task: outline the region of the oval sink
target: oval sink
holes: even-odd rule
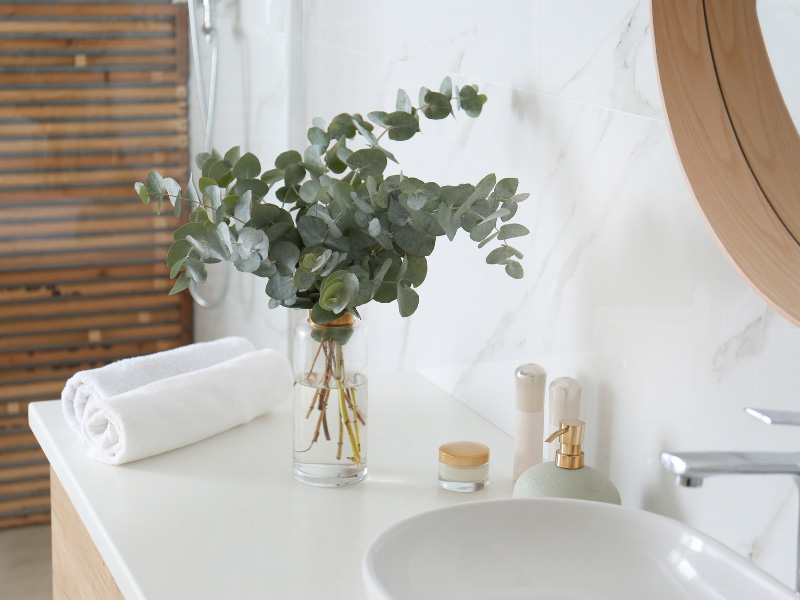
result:
[[[398,523],[380,535],[368,548],[363,560],[363,573],[369,600],[429,600],[434,599],[485,600],[672,600],[683,599],[746,600],[798,600],[794,592],[729,548],[680,522],[648,512],[595,502],[554,499],[516,499],[466,503],[419,514]]]

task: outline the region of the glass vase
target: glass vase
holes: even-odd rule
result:
[[[293,472],[296,479],[305,484],[327,487],[343,486],[359,482],[367,476],[367,435],[368,413],[367,368],[367,328],[347,312],[343,317],[323,325],[314,324],[310,318],[299,323],[295,329],[294,342],[294,455]]]

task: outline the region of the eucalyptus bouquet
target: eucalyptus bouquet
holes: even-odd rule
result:
[[[231,261],[237,269],[265,279],[270,308],[282,306],[309,310],[312,322],[323,326],[349,313],[357,317],[359,307],[373,300],[383,303],[397,302],[402,317],[412,315],[420,303],[416,290],[426,278],[428,257],[433,252],[437,238],[445,235],[451,242],[461,228],[481,247],[496,241],[485,262],[503,265],[511,278],[523,278],[522,254],[507,241],[530,233],[525,226],[509,222],[528,194],[517,194],[518,180],[487,175],[476,184],[442,185],[401,174],[385,175],[389,162],[398,163],[393,153],[382,145],[382,140],[406,141],[419,132],[422,118],[440,120],[461,111],[469,117],[478,117],[487,99],[474,84],[456,88],[448,76],[437,91],[421,88],[417,108],[403,89],[398,91],[395,111],[336,115],[329,124],[316,118],[306,134],[310,144],[301,154],[293,149],[282,153],[266,171],[257,157],[234,146],[223,155],[216,151],[198,154],[195,161],[201,173],[197,189],[190,178],[185,190],[174,180],[153,172],[134,186],[144,204],[157,200],[159,213],[165,196],[178,216],[185,201],[191,210],[189,221],[177,229],[166,259],[175,283],[170,293],[182,292],[191,282],[206,282],[206,264]],[[355,388],[347,384],[344,366],[330,339],[320,338],[327,379],[336,379],[342,411],[352,410],[351,422],[362,420],[354,402]],[[312,399],[324,417],[323,391]],[[354,457],[358,457],[357,434],[349,431]]]

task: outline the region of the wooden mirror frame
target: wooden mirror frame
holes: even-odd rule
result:
[[[667,121],[681,166],[708,228],[725,255],[751,287],[781,315],[800,326],[800,152],[800,137],[787,109],[771,67],[757,17],[755,0],[651,0],[651,19],[657,69]]]

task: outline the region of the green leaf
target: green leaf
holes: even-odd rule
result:
[[[231,176],[226,183],[225,179],[231,174],[232,166],[231,164],[224,160],[220,160],[211,166],[208,172],[208,177],[215,180],[220,187],[225,186],[232,178]]]
[[[183,257],[175,262],[172,266],[170,272],[170,278],[173,279],[177,277],[180,272],[184,270],[183,265],[187,257]]]
[[[471,195],[467,199],[458,209],[455,214],[455,220],[460,223],[461,219],[465,214],[477,200],[484,199],[488,196],[495,185],[496,177],[493,173],[484,177],[478,184]]]
[[[506,216],[510,214],[510,209],[502,207],[504,208],[500,208],[487,216],[483,220],[483,222],[492,221],[498,218]]]
[[[405,112],[410,114],[413,113],[413,108],[410,97],[408,95],[403,89],[399,89],[397,93],[396,104],[396,110]]]
[[[299,291],[305,291],[312,287],[315,283],[317,278],[315,274],[299,269],[294,273],[293,280],[293,286]]]
[[[192,257],[188,257],[184,264],[186,270],[186,274],[194,281],[201,284],[207,280],[207,273],[205,265],[199,260]]]
[[[202,152],[195,155],[195,163],[198,168],[202,169],[205,163],[211,158],[211,154],[206,152]]]
[[[412,254],[418,256],[427,256],[431,254],[434,248],[436,238],[425,232],[410,226],[398,227],[393,229],[393,241],[403,250],[408,254]]]
[[[237,229],[241,229],[251,218],[252,195],[250,189],[239,197],[233,212],[234,216],[237,220],[233,223]]]
[[[241,272],[252,273],[258,270],[261,265],[261,261],[258,255],[254,253],[246,257],[240,257],[235,260],[234,263],[235,268]]]
[[[327,148],[330,142],[330,139],[327,133],[321,128],[316,126],[309,129],[307,133],[307,138],[312,144],[318,146],[322,152]]]
[[[352,168],[359,171],[362,177],[373,176],[381,176],[387,165],[387,157],[380,149],[374,148],[365,148],[357,151],[351,154],[346,163]]]
[[[416,310],[419,304],[419,296],[416,291],[407,286],[402,284],[397,284],[397,298],[400,315],[403,317],[407,317],[413,314]]]
[[[519,181],[515,178],[504,178],[499,181],[495,187],[494,192],[497,198],[504,200],[510,199],[515,195]]]
[[[326,310],[321,307],[319,303],[315,303],[311,310],[310,317],[312,322],[318,325],[323,325],[332,321],[342,316]]]
[[[207,230],[205,226],[201,223],[187,223],[176,229],[173,233],[173,239],[177,241],[185,239],[187,235],[190,235],[197,239],[203,239]]]
[[[289,300],[296,295],[296,289],[294,286],[292,276],[275,275],[269,278],[266,288],[266,293],[270,298],[281,301]]]
[[[284,176],[282,169],[271,169],[262,174],[260,178],[266,185],[270,186],[282,180]]]
[[[444,231],[450,241],[452,241],[457,233],[459,226],[455,219],[452,211],[444,201],[441,201],[437,212],[437,222]]]
[[[225,161],[234,166],[241,156],[240,146],[236,146],[231,148],[225,153],[224,158]]]
[[[377,218],[373,218],[370,222],[368,226],[368,232],[373,238],[379,235],[381,231],[381,226],[379,221]]]
[[[453,88],[451,79],[448,75],[442,82],[440,86],[440,93],[448,98],[448,100],[452,99]]]
[[[170,247],[167,254],[166,262],[168,267],[173,268],[178,262],[187,257],[192,248],[191,244],[184,239],[181,239],[174,242]]]
[[[498,264],[502,263],[513,256],[520,258],[523,258],[523,254],[514,248],[505,245],[492,250],[489,254],[486,259],[487,264]]]
[[[315,175],[319,176],[327,172],[327,168],[322,159],[320,147],[315,145],[310,145],[304,152],[304,160],[302,164],[308,171]]]
[[[478,93],[478,87],[474,85],[463,87],[460,92],[460,104],[463,111],[469,116],[474,118],[480,115],[483,106],[488,98],[484,95]]]
[[[423,283],[427,274],[427,261],[424,256],[406,255],[407,268],[404,277],[412,286],[417,287]]]
[[[145,184],[140,182],[136,182],[134,186],[137,193],[144,204],[149,204],[150,201],[148,188]]]
[[[275,162],[275,166],[277,169],[284,170],[290,165],[302,162],[302,158],[299,152],[294,150],[290,150],[282,153],[276,158]]]
[[[480,242],[492,233],[495,227],[495,219],[490,220],[486,220],[474,226],[470,232],[470,237],[473,241]]]
[[[213,209],[219,208],[222,204],[222,199],[221,190],[219,186],[215,185],[209,185],[203,189],[203,196],[205,203],[209,205]]]
[[[405,178],[400,185],[400,189],[406,196],[406,200],[409,208],[413,210],[420,210],[426,203],[428,199],[425,192],[424,184],[421,180],[413,178]]]
[[[292,187],[302,182],[306,175],[306,171],[302,164],[298,163],[288,165],[284,172],[284,182],[287,187]]]
[[[164,179],[158,172],[153,171],[148,174],[146,181],[146,185],[152,197],[155,196],[160,197],[164,192],[166,188],[166,184]]]
[[[303,241],[306,246],[315,246],[321,244],[325,241],[328,230],[328,225],[322,220],[316,217],[306,215],[297,220],[297,228]]]
[[[260,162],[256,156],[249,152],[240,157],[233,165],[232,170],[233,176],[239,179],[248,179],[257,178],[261,172],[261,167]]]
[[[522,266],[518,261],[511,260],[506,263],[505,270],[507,274],[513,278],[518,279],[522,279],[524,276],[524,271]]]
[[[423,113],[427,118],[434,120],[444,119],[452,113],[452,106],[449,98],[443,94],[430,91],[425,94],[424,102],[427,106],[424,108]]]
[[[408,140],[420,131],[419,123],[416,117],[404,111],[397,111],[387,115],[386,113],[370,113],[370,116],[375,115],[380,117],[382,121],[381,125],[388,130],[388,135],[391,140],[400,141]]]
[[[185,273],[181,273],[178,277],[175,283],[172,288],[169,292],[169,295],[173,295],[178,293],[186,289],[189,285],[191,281],[190,277]]]
[[[320,307],[334,313],[339,313],[343,311],[351,300],[357,297],[359,290],[359,285],[357,277],[352,273],[348,271],[341,270],[333,273],[327,276],[320,285],[320,294],[319,303]]]
[[[283,265],[293,271],[300,257],[300,249],[294,244],[287,241],[281,241],[270,248],[269,254],[273,261]]]
[[[499,240],[505,240],[517,237],[521,237],[526,235],[531,232],[525,226],[518,224],[507,224],[500,227]]]
[[[262,180],[255,178],[250,178],[248,179],[237,179],[235,186],[235,193],[240,196],[241,196],[248,192],[252,194],[252,199],[257,202],[266,196],[269,190],[268,185]]]
[[[496,238],[500,231],[496,231],[493,233],[478,244],[478,249],[482,248]]]
[[[238,233],[237,248],[238,255],[242,257],[248,256],[255,252],[259,255],[260,259],[266,259],[269,255],[269,238],[262,230],[249,227],[245,227]]]

